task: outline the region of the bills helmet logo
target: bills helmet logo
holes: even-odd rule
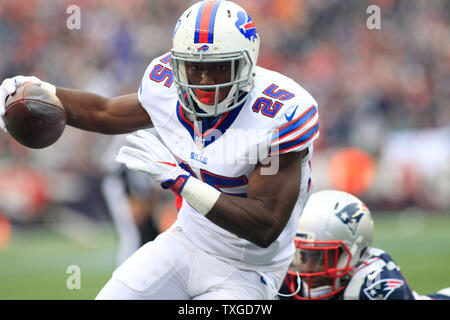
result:
[[[396,279],[386,279],[375,282],[368,287],[363,290],[364,294],[371,300],[387,300],[390,295],[397,289],[401,287],[404,283],[404,281]]]
[[[239,31],[249,40],[255,42],[255,41],[258,37],[258,35],[256,29],[255,24],[249,15],[242,11],[239,11],[237,15],[238,18],[235,24]]]
[[[351,203],[345,207],[339,212],[335,214],[341,221],[341,222],[345,224],[347,228],[353,237],[355,237],[357,229],[358,229],[359,223],[364,214],[365,213],[361,210],[361,206],[357,203]]]
[[[207,51],[209,50],[209,46],[207,45],[202,45],[202,46],[197,48],[198,53],[200,51]]]

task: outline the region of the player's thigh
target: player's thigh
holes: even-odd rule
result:
[[[240,276],[236,277],[231,277],[225,280],[221,283],[205,292],[194,297],[193,300],[269,300],[273,298],[273,295],[264,283],[259,283],[260,279],[259,275],[255,274],[250,277],[247,275],[245,279],[241,278]]]
[[[98,295],[97,299],[187,299],[186,288],[186,275],[190,273],[189,254],[180,242],[180,238],[167,231],[158,236],[155,240],[147,243],[139,249],[132,255],[118,268],[113,273],[112,279],[110,280]],[[128,288],[122,293],[117,292],[122,288]]]
[[[245,270],[239,269],[210,255],[198,249],[193,262],[192,271],[189,280],[189,292],[194,300],[249,300],[272,299],[273,293],[265,282],[261,281],[261,276],[256,272],[249,270]]]
[[[180,287],[178,282],[170,280],[165,285],[155,292],[137,291],[129,287],[117,279],[112,277],[104,287],[100,291],[95,299],[98,300],[172,300],[170,299],[179,300],[186,300],[191,298],[185,292],[184,288]]]

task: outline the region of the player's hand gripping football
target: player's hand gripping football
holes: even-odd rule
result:
[[[5,103],[8,96],[14,94],[17,88],[27,83],[38,85],[50,91],[51,91],[54,95],[56,91],[56,87],[46,82],[41,81],[41,80],[34,76],[24,76],[20,75],[12,78],[8,78],[4,80],[0,86],[0,128],[6,133],[8,132],[5,124],[3,120],[3,116],[5,113]]]
[[[167,148],[153,135],[143,130],[139,130],[135,135],[128,135],[126,139],[136,147],[122,146],[116,158],[117,162],[124,164],[130,169],[147,173],[165,189],[170,189],[179,195],[191,174],[178,166],[177,161]]]

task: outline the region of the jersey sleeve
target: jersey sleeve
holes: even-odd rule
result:
[[[165,105],[163,106],[161,102],[165,102],[169,99],[176,95],[176,91],[173,87],[173,76],[170,64],[171,54],[167,53],[155,59],[149,64],[142,77],[138,91],[138,98],[140,103],[150,116],[154,125],[159,123],[162,124],[167,118],[167,113],[164,109]]]
[[[149,94],[148,93],[151,88],[151,83],[149,83],[149,76],[151,71],[154,67],[156,61],[152,61],[147,67],[141,80],[139,87],[138,93],[138,97],[139,101],[144,108],[145,108],[152,102],[149,98]]]
[[[305,101],[300,101],[297,103],[292,104],[278,117],[277,125],[273,130],[272,137],[270,143],[270,155],[281,154],[291,152],[297,152],[312,147],[313,141],[319,137],[319,119],[317,102],[311,100]]]

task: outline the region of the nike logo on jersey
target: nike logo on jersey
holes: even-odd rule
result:
[[[291,115],[289,117],[286,113],[285,116],[286,120],[289,122],[292,120],[295,114],[298,107],[298,105],[297,105]]]
[[[158,163],[169,165],[173,167],[176,167],[177,165],[178,164],[166,162],[156,161]]]
[[[381,269],[377,270],[376,270],[372,272],[367,275],[367,279],[371,281],[377,278],[381,272],[383,270]]]

